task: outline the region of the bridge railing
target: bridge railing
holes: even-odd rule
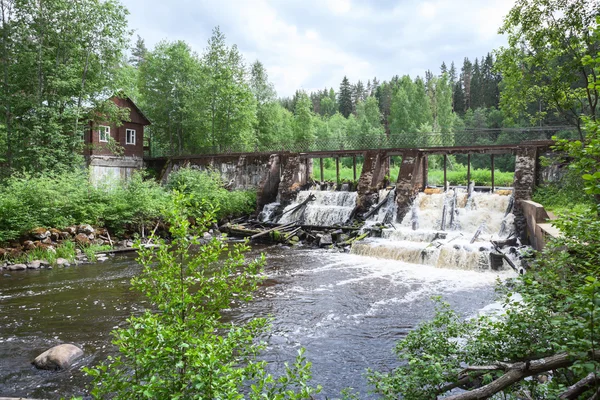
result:
[[[490,129],[468,130],[452,133],[412,133],[389,135],[367,135],[321,138],[299,141],[290,140],[285,142],[259,143],[251,145],[240,143],[184,149],[181,153],[177,151],[171,152],[168,148],[152,144],[148,157],[186,156],[193,155],[222,155],[240,153],[266,153],[289,152],[300,153],[307,152],[350,151],[388,149],[457,147],[474,146],[509,145],[518,145],[528,141],[547,140],[556,135],[562,138],[577,138],[577,133],[572,127],[559,127],[522,128],[514,129]]]

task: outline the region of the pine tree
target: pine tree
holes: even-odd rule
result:
[[[340,91],[338,95],[339,110],[342,115],[347,118],[351,114],[353,110],[352,87],[349,81],[345,75],[340,86]]]
[[[451,63],[450,69],[448,73],[449,82],[451,87],[452,99],[452,110],[456,112],[455,94],[457,74],[455,66],[453,60]]]
[[[138,69],[140,65],[145,59],[148,52],[147,48],[146,48],[144,39],[139,35],[137,35],[137,39],[135,44],[131,51],[131,56],[129,59],[129,63]]]
[[[447,66],[446,66],[445,62],[442,62],[442,64],[440,68],[441,73],[440,76],[448,72]]]
[[[471,90],[472,68],[472,64],[470,60],[466,57],[465,57],[461,71],[461,75],[462,87],[464,95],[464,109],[465,111],[471,108]]]
[[[478,58],[476,58],[473,65],[472,70],[472,74],[470,88],[470,107],[474,110],[481,107],[484,107],[483,96],[483,78],[482,76]]]

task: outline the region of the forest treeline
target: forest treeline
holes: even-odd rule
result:
[[[149,50],[140,36],[132,43],[127,24],[127,9],[117,0],[88,0],[73,3],[65,0],[0,0],[0,159],[4,172],[27,170],[32,172],[66,170],[81,164],[84,130],[98,121],[121,121],[122,113],[107,99],[116,94],[130,96],[152,123],[146,136],[154,155],[231,150],[245,151],[278,148],[278,144],[310,143],[326,140],[341,147],[348,140],[403,136],[421,145],[428,142],[418,139],[435,132],[445,145],[453,145],[456,132],[513,127],[563,125],[566,121],[580,129],[582,108],[573,100],[539,87],[523,84],[523,71],[516,68],[526,55],[516,53],[514,47],[498,50],[473,60],[466,57],[458,67],[452,62],[442,62],[439,71],[424,71],[423,76],[396,75],[387,80],[371,79],[353,82],[342,76],[339,87],[307,92],[299,89],[292,97],[278,97],[264,65],[258,60],[250,63],[243,58],[237,46],[229,43],[219,27],[214,28],[205,48],[198,55],[187,42],[163,40]],[[568,69],[555,67],[555,73],[573,72],[575,77],[565,77],[571,86],[585,87],[585,72],[570,64]],[[508,141],[495,133],[474,137],[477,144],[503,143]]]
[[[423,77],[395,76],[381,82],[376,78],[352,83],[343,76],[339,87],[307,92],[299,90],[291,97],[278,97],[261,61],[246,62],[235,44],[228,44],[224,33],[216,26],[201,54],[195,53],[185,41],[161,41],[149,50],[140,36],[132,45],[126,19],[128,11],[116,0],[71,2],[64,0],[37,2],[30,0],[0,0],[0,109],[0,160],[8,171],[68,170],[80,164],[84,130],[99,120],[119,121],[123,115],[108,99],[115,94],[130,96],[152,122],[148,132],[154,154],[193,153],[208,149],[216,151],[232,148],[249,151],[273,146],[278,143],[300,143],[331,139],[342,145],[345,139],[389,135],[404,135],[414,138],[434,131],[443,135],[444,144],[453,144],[453,133],[469,129],[497,128],[562,123],[551,112],[553,105],[548,98],[531,99],[517,112],[507,113],[501,105],[503,78],[496,57],[490,53],[474,60],[465,58],[459,71],[454,62],[442,63],[439,72],[425,71]],[[542,118],[531,119],[534,110]]]

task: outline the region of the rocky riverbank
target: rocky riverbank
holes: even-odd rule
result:
[[[88,224],[70,226],[63,229],[47,228],[40,227],[32,230],[21,236],[20,240],[12,242],[0,248],[0,269],[13,271],[57,267],[64,267],[93,261],[98,262],[106,261],[108,257],[106,252],[121,251],[134,248],[131,238],[121,239],[111,236],[105,228],[95,228]]]

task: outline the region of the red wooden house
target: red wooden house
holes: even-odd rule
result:
[[[134,170],[143,168],[144,144],[144,128],[151,124],[134,102],[129,97],[114,97],[110,99],[118,106],[129,109],[129,121],[121,121],[120,125],[114,124],[90,123],[90,129],[84,134],[86,162],[90,169],[92,181],[96,183],[111,178],[128,178]]]

